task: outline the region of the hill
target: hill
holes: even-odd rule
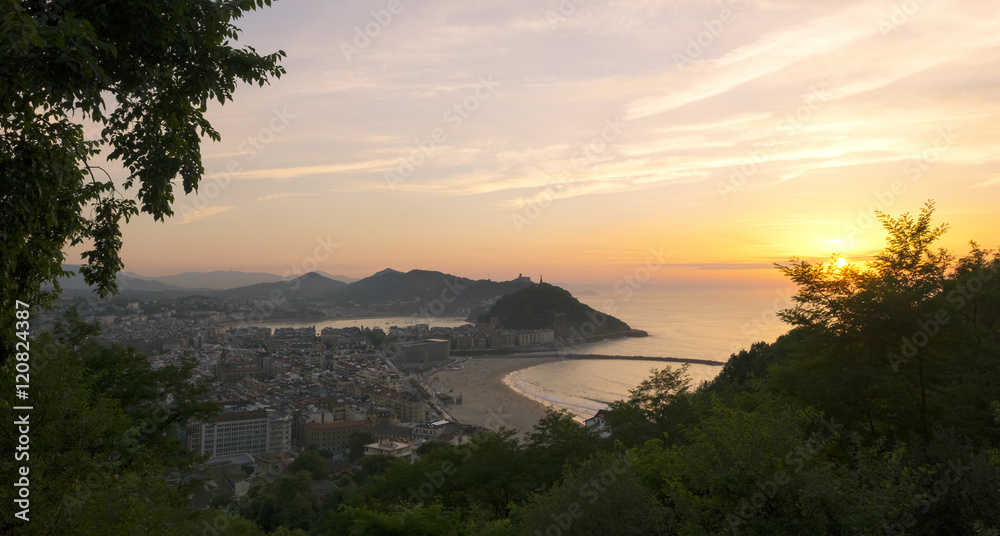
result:
[[[193,292],[201,289],[189,289],[163,282],[154,278],[150,278],[131,273],[122,272],[116,275],[116,279],[120,291],[161,293],[186,291]],[[93,293],[93,288],[88,285],[80,273],[80,265],[62,264],[63,269],[74,273],[70,276],[60,278],[59,282],[64,294],[85,296]],[[53,288],[50,283],[43,287],[49,289]]]
[[[239,299],[269,300],[279,295],[281,300],[288,299],[312,299],[316,296],[347,286],[344,282],[328,278],[315,272],[310,272],[290,280],[255,284],[213,293],[214,295],[226,298]]]
[[[487,322],[496,317],[504,327],[511,329],[553,329],[557,338],[564,339],[582,335],[586,337],[616,334],[632,330],[628,324],[610,315],[605,315],[582,303],[563,288],[540,282],[503,296],[487,311],[478,317],[477,322]]]
[[[272,283],[282,281],[281,275],[259,272],[246,272],[230,270],[219,270],[208,272],[186,272],[167,276],[155,277],[146,277],[172,286],[193,289],[210,289],[223,290],[263,283]]]
[[[387,269],[324,294],[317,294],[316,300],[342,307],[358,305],[396,314],[426,314],[430,316],[464,316],[474,308],[493,302],[501,296],[531,284],[530,279],[523,277],[509,281],[473,280],[436,271],[414,270],[405,273],[391,269]]]

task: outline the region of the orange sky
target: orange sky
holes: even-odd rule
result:
[[[944,245],[963,253],[970,238],[987,247],[1000,247],[1000,160],[995,144],[1000,134],[1000,14],[992,1],[858,1],[752,0],[592,3],[505,1],[433,5],[404,2],[391,14],[388,2],[330,3],[317,0],[283,0],[242,20],[243,42],[263,52],[284,49],[288,74],[265,88],[242,87],[228,105],[210,110],[223,142],[204,144],[205,178],[199,195],[178,196],[175,219],[163,224],[136,217],[124,232],[126,270],[149,276],[221,269],[293,273],[305,266],[361,278],[385,267],[435,269],[469,277],[513,278],[519,273],[563,282],[614,282],[649,264],[655,280],[775,280],[770,264],[792,256],[825,257],[836,251],[857,259],[881,247],[883,232],[865,218],[874,209],[916,213],[928,198],[937,201],[937,220],[952,224]]]

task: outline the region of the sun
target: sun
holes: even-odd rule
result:
[[[839,268],[841,268],[847,265],[848,261],[843,257],[838,257],[835,261],[835,265]]]

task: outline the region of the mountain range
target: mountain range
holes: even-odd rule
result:
[[[131,299],[170,299],[191,296],[203,296],[239,300],[269,301],[294,307],[317,309],[338,309],[360,313],[438,316],[465,316],[475,309],[484,310],[501,296],[530,285],[530,278],[522,277],[509,281],[476,280],[428,270],[412,270],[408,272],[386,269],[362,279],[355,280],[313,271],[287,281],[273,274],[224,271],[202,273],[192,272],[163,277],[149,278],[132,273],[119,273],[118,278],[120,296]],[[92,289],[86,285],[82,277],[79,274],[60,280],[64,296],[93,296]],[[64,265],[64,269],[76,271],[77,266]],[[228,288],[221,288],[225,281],[230,281]],[[178,283],[201,286],[188,287]]]

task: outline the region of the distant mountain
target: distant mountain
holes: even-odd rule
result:
[[[403,272],[398,271],[391,268],[386,268],[368,277],[379,277],[387,275],[392,275],[403,274]]]
[[[357,278],[353,278],[348,276],[331,274],[327,272],[323,271],[317,271],[315,272],[327,278],[347,283],[351,283],[360,280]]]
[[[544,283],[529,286],[503,296],[486,312],[478,317],[478,322],[487,322],[496,317],[504,327],[511,329],[554,329],[557,338],[562,339],[581,336],[605,335],[624,332],[632,329],[626,323],[610,315],[605,315],[582,303],[563,288]]]
[[[312,300],[317,297],[346,286],[346,283],[329,278],[313,271],[290,280],[284,281],[262,283],[213,292],[212,295],[233,299],[245,299],[264,300],[271,299],[277,291],[284,300],[305,299]]]
[[[430,316],[464,316],[475,307],[491,303],[501,296],[531,284],[529,279],[524,277],[510,281],[500,282],[485,280],[474,280],[434,271],[414,270],[404,273],[389,268],[316,298],[342,307],[359,306],[376,308],[381,311],[397,314],[426,313]]]
[[[228,271],[194,272],[186,272],[173,275],[158,277],[143,277],[147,279],[154,280],[177,287],[195,289],[212,289],[223,290],[263,283],[272,283],[281,281],[282,277],[271,273],[255,272],[247,272],[227,270]]]
[[[122,297],[141,300],[172,299],[198,295],[228,299],[269,300],[275,295],[292,307],[314,309],[341,309],[338,314],[351,313],[386,315],[464,316],[483,312],[503,295],[531,285],[530,278],[522,277],[509,281],[474,280],[434,271],[414,270],[405,273],[387,267],[368,277],[347,283],[314,271],[286,282],[274,274],[221,271],[203,273],[193,272],[158,278],[142,278],[118,274]],[[81,276],[76,275],[63,285],[66,295],[92,296],[92,290],[84,284]],[[275,280],[222,289],[218,288],[245,279],[266,278]],[[197,285],[211,285],[215,287],[189,288],[167,283],[169,281]]]
[[[136,292],[160,292],[190,290],[180,287],[163,283],[154,279],[139,277],[129,272],[121,272],[116,277],[120,293],[129,290]],[[92,287],[87,284],[80,272],[80,265],[72,265],[64,264],[61,268],[74,272],[74,275],[59,279],[59,283],[63,291],[70,291],[75,295],[83,295],[92,291]],[[44,288],[52,288],[50,284]]]
[[[165,298],[193,295],[225,296],[225,291],[263,284],[286,284],[281,276],[275,274],[260,272],[225,271],[221,270],[208,272],[186,272],[169,276],[151,277],[131,272],[120,272],[117,277],[121,293],[135,298],[156,299],[156,295],[151,293],[163,292]],[[92,289],[87,286],[79,272],[79,265],[63,265],[64,269],[76,272],[74,276],[60,280],[62,287],[76,295],[84,295]],[[327,292],[341,285],[317,283],[304,286],[303,291]],[[356,281],[358,279],[340,275],[333,275],[323,272],[313,272],[321,277],[344,284]],[[242,290],[243,294],[259,295],[258,290]],[[268,291],[274,287],[259,287]]]

